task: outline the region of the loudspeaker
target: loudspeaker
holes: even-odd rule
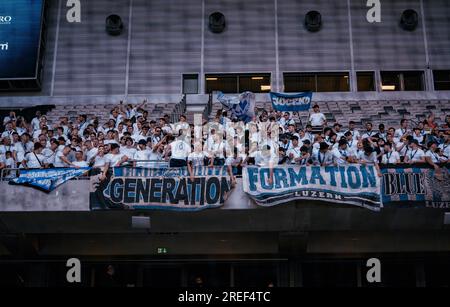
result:
[[[213,12],[215,13],[210,14],[209,19],[209,28],[211,32],[216,33],[220,33],[224,31],[225,29],[226,24],[225,17],[222,13],[218,12]]]
[[[415,10],[409,9],[403,12],[401,16],[400,25],[404,30],[409,31],[414,31],[418,25],[418,21],[419,17],[417,12]]]
[[[309,11],[305,16],[305,26],[308,31],[312,32],[316,32],[320,30],[322,25],[322,18],[321,14],[317,11]]]
[[[124,26],[121,17],[117,15],[111,15],[106,18],[106,30],[109,35],[111,35],[116,36],[121,34],[123,30]]]

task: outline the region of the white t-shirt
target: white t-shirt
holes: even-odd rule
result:
[[[358,161],[365,162],[370,164],[374,164],[378,163],[377,156],[376,152],[373,152],[369,155],[371,156],[367,156],[364,151],[360,151],[357,157]]]
[[[149,160],[150,150],[146,149],[142,150],[138,149],[134,154],[133,159],[137,161]],[[136,162],[136,166],[139,167],[145,167],[149,166],[149,163],[147,162]]]
[[[94,160],[94,162],[93,167],[104,167],[106,164],[106,156],[96,156]]]
[[[385,153],[382,157],[382,163],[385,164],[393,164],[398,163],[396,162],[400,160],[400,156],[398,152],[396,151],[392,151],[388,153]]]
[[[430,157],[433,163],[438,163],[440,162],[440,158],[439,154],[436,153],[430,150],[429,150],[425,153],[425,157]]]
[[[290,162],[291,164],[295,164],[296,163],[295,159],[301,157],[301,154],[300,147],[293,147],[287,151],[286,154],[291,160]],[[291,153],[293,157],[291,158]]]
[[[352,156],[352,153],[350,149],[348,148],[347,148],[344,150],[343,150],[339,148],[336,148],[332,150],[332,153],[334,161],[338,164],[347,164],[346,158]]]
[[[89,161],[98,153],[98,148],[92,147],[94,148],[92,148],[86,152],[86,160]]]
[[[135,154],[137,150],[136,149],[132,147],[131,148],[125,147],[123,147],[120,149],[120,153],[127,156],[129,159],[133,159]]]
[[[328,151],[324,153],[320,152],[320,150],[317,150],[312,156],[313,163],[316,165],[329,165],[333,163],[333,156],[331,151]]]
[[[367,138],[372,137],[376,134],[374,131],[367,131],[363,133],[361,137],[363,139]]]
[[[411,132],[407,129],[399,128],[400,129],[396,129],[394,135],[394,137],[399,138],[399,139],[404,135],[409,132]]]
[[[193,167],[202,166],[204,165],[204,159],[209,156],[208,155],[206,152],[203,151],[199,152],[191,152],[188,157],[188,161],[191,162]]]
[[[191,151],[191,146],[185,142],[183,141],[177,140],[172,143],[171,144],[171,158],[176,159],[182,159],[182,160],[186,159]]]
[[[11,153],[15,151],[16,149],[14,145],[0,145],[0,155],[6,155],[4,154],[8,151],[12,152]]]
[[[111,167],[119,166],[121,160],[125,155],[120,153],[118,154],[114,154],[108,153],[110,154],[105,155],[106,163],[109,163]]]
[[[255,161],[255,165],[262,167],[270,166],[271,162],[273,165],[277,165],[278,161],[278,157],[271,151],[270,150],[270,154],[265,153],[263,156],[262,151],[258,151],[253,154]]]
[[[71,163],[75,165],[75,166],[82,167],[88,167],[89,165],[87,161],[75,161]]]
[[[419,148],[415,150],[414,150],[410,148],[406,153],[407,158],[408,156],[408,161],[416,162],[420,161],[421,158],[425,156],[425,154],[423,150]]]
[[[5,163],[5,167],[8,168],[15,168],[16,166],[15,160],[11,157],[12,158],[5,158],[7,157],[3,158],[3,163]]]
[[[45,158],[45,163],[50,164],[54,164],[56,153],[57,152],[53,152],[50,148],[45,148],[44,150],[43,148],[42,154]]]
[[[44,166],[44,162],[45,158],[42,154],[36,154],[33,152],[31,152],[25,155],[25,157],[26,163],[28,168],[41,168]]]
[[[326,118],[324,114],[319,112],[320,113],[314,113],[310,115],[310,121],[312,126],[322,126],[326,120]]]
[[[69,165],[65,163],[65,162],[61,160],[61,156],[62,157],[64,156],[62,151],[58,151],[55,156],[54,162],[54,166],[57,167],[68,167]],[[67,159],[69,158],[67,157],[66,157]]]
[[[450,144],[442,144],[438,146],[443,152],[444,155],[448,157],[446,158],[450,158]]]

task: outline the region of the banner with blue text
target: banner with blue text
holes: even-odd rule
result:
[[[20,176],[10,181],[11,184],[17,184],[26,185],[38,188],[47,192],[51,192],[57,187],[71,179],[82,175],[91,169],[88,166],[83,168],[64,168],[42,169],[32,169],[28,170],[26,169],[20,170]]]
[[[307,111],[310,109],[312,100],[312,92],[307,92],[295,94],[286,94],[271,92],[270,94],[270,98],[272,102],[272,106],[274,110],[279,111],[285,112],[294,111]]]
[[[315,166],[279,166],[272,169],[268,168],[248,167],[243,169],[243,179],[244,191],[259,205],[268,207],[297,200],[304,200],[323,201],[331,204],[336,203],[360,206],[366,208],[377,211],[381,209],[380,196],[380,177],[377,176],[374,166],[368,165],[347,165],[345,166],[329,166],[325,167]]]
[[[216,208],[222,206],[227,197],[231,187],[226,167],[198,167],[193,169],[192,179],[187,168],[146,168],[118,167],[103,181],[99,175],[91,177],[90,206],[92,210],[119,209],[153,209],[187,211],[197,211],[209,208]]]
[[[252,120],[255,115],[255,94],[247,91],[248,92],[244,92],[237,96],[226,96],[221,92],[218,93],[217,100],[231,113],[231,117],[237,119],[246,123]]]
[[[417,167],[405,166],[407,167],[383,168],[381,170],[383,175],[382,186],[382,198],[383,204],[387,207],[422,207],[442,209],[450,209],[450,171],[448,167],[443,167],[438,172],[428,167]]]

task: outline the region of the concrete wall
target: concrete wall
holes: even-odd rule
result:
[[[367,9],[365,0],[248,0],[244,1],[232,0],[100,0],[92,1],[82,0],[82,20],[81,24],[67,23],[65,16],[67,9],[63,0],[48,0],[50,4],[50,13],[43,88],[41,93],[0,94],[0,105],[26,101],[22,96],[34,97],[41,96],[37,104],[49,97],[90,97],[99,96],[108,102],[117,96],[159,94],[181,94],[182,73],[197,73],[201,76],[206,73],[241,72],[266,72],[272,74],[273,89],[283,90],[282,72],[303,71],[341,71],[407,69],[450,69],[450,5],[449,1],[401,0],[382,1],[382,23],[369,24],[366,20]],[[104,26],[105,18],[111,13],[120,14],[125,25],[125,29],[121,36],[115,37],[106,34]],[[304,14],[311,10],[321,11],[323,18],[323,29],[316,33],[308,33],[303,26]],[[415,9],[420,17],[418,28],[413,32],[404,31],[399,26],[400,15],[406,9]],[[213,34],[208,29],[208,15],[216,10],[226,14],[227,29],[222,34]],[[200,78],[200,89],[204,89],[204,79]],[[6,102],[1,96],[9,98]]]

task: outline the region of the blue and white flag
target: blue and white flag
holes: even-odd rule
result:
[[[231,112],[232,117],[245,122],[246,123],[252,120],[255,115],[255,94],[249,91],[242,93],[238,96],[226,96],[220,91],[217,98],[220,103]]]
[[[270,96],[272,103],[273,109],[277,111],[287,112],[292,111],[307,111],[310,109],[312,100],[312,92],[307,92],[295,94],[286,94],[271,92]]]
[[[82,175],[91,169],[88,167],[84,167],[82,168],[65,168],[43,169],[36,169],[28,170],[24,169],[20,171],[20,177],[12,180],[11,183],[16,184],[28,185],[31,186],[36,187],[45,191],[50,192],[60,185],[71,179]]]

